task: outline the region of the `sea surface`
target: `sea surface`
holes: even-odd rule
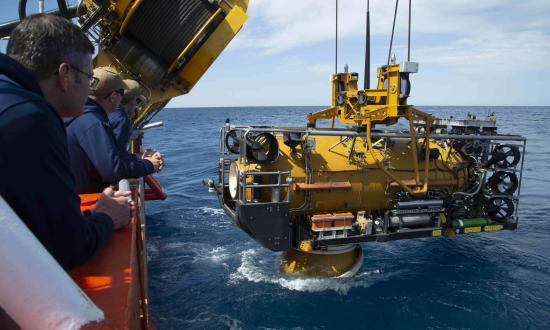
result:
[[[217,178],[219,129],[228,117],[232,123],[289,126],[305,126],[305,115],[322,107],[244,107],[240,108],[205,108],[165,109],[155,118],[165,125],[146,133],[144,146],[162,151],[166,156],[166,168],[157,176],[169,195],[165,202],[148,202],[147,215],[150,304],[153,321],[158,329],[363,329],[386,328],[429,329],[550,329],[550,107],[419,107],[437,116],[463,117],[469,112],[484,117],[491,112],[496,113],[500,133],[524,134],[528,139],[519,210],[520,220],[518,230],[466,235],[455,238],[420,239],[363,245],[364,265],[355,277],[347,279],[308,279],[288,277],[279,273],[277,265],[280,255],[263,248],[241,231],[221,209],[215,196],[200,182],[207,177]]]

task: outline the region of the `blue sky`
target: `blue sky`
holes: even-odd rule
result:
[[[509,0],[449,0],[443,1],[413,0],[411,59],[420,63],[419,73],[412,76],[412,95],[408,103],[420,105],[549,105],[548,93],[550,85],[550,0],[513,1]],[[334,0],[250,0],[249,19],[242,30],[189,94],[173,99],[168,107],[227,106],[326,105],[330,103],[330,75],[334,70]],[[362,82],[364,60],[364,40],[366,0],[339,0],[339,71],[347,63],[352,71],[358,71]],[[386,61],[395,1],[371,0],[372,38],[372,80],[375,74],[374,68]],[[407,1],[400,1],[394,50],[398,63],[406,58],[406,35]],[[0,21],[14,19],[17,15],[17,1],[2,1],[0,8]],[[56,1],[46,0],[47,7],[53,6]],[[29,8],[38,2],[29,1]]]

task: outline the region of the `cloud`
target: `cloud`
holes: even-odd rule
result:
[[[548,104],[547,87],[550,83],[550,0],[447,0],[443,1],[413,0],[412,5],[412,60],[420,62],[420,73],[413,76],[413,95],[410,101],[416,104],[502,105],[541,105]],[[330,83],[327,78],[334,70],[334,0],[252,0],[248,12],[249,19],[226,51],[198,85],[193,93],[185,98],[186,104],[217,105],[309,105],[329,103],[331,94]],[[341,42],[338,67],[342,71],[346,62],[362,77],[363,65],[366,0],[339,0],[339,35]],[[374,78],[376,66],[386,61],[395,1],[371,0],[372,65],[371,78]],[[401,0],[399,4],[394,51],[400,62],[406,52],[406,38],[408,11],[408,1]],[[215,99],[211,98],[212,90],[219,91]]]
[[[323,73],[323,74],[332,72],[334,69],[334,64],[324,63],[320,64],[314,64],[307,67],[306,69],[311,72],[316,73]]]
[[[431,46],[421,47],[415,51],[415,59],[422,63],[442,64],[450,68],[462,67],[465,71],[474,70],[482,66],[484,71],[493,70],[519,71],[537,68],[542,69],[550,69],[550,62],[546,59],[550,58],[550,35],[539,31],[527,31],[505,32],[500,31],[490,35],[482,34],[453,40],[441,46]]]
[[[524,66],[543,61],[547,62],[550,46],[550,1],[540,0],[515,1],[509,0],[451,0],[441,1],[415,0],[412,7],[413,51],[420,57],[419,61],[435,63],[479,63],[487,61],[496,61],[499,65],[504,64]],[[327,0],[257,0],[251,1],[249,9],[250,28],[246,28],[236,41],[238,48],[254,48],[264,55],[278,54],[292,51],[293,49],[334,39],[335,1]],[[366,0],[339,0],[339,38],[356,38],[364,36],[366,4]],[[373,1],[371,2],[372,36],[390,36],[395,1]],[[406,34],[408,11],[408,2],[401,0],[398,15],[396,33],[402,36]],[[403,47],[403,41],[395,46]]]

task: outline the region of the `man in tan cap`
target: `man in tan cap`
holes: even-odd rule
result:
[[[96,79],[90,86],[91,92],[89,98],[93,100],[103,108],[107,115],[115,111],[120,104],[124,95],[125,91],[128,87],[117,72],[112,67],[100,67],[93,70],[93,74]]]
[[[122,98],[121,105],[113,112],[109,114],[109,121],[115,135],[115,138],[120,149],[127,149],[131,133],[131,120],[135,115],[137,108],[141,105],[143,101],[141,93],[141,86],[136,80],[127,79],[123,81],[127,87]]]
[[[136,80],[126,79],[124,81],[127,87],[124,92],[121,103],[116,110],[109,114],[109,122],[113,131],[119,149],[127,151],[132,129],[131,117],[134,117],[137,110],[140,105],[145,103],[146,99],[142,94],[142,90],[140,85]],[[153,157],[160,160],[160,167],[164,166],[164,156],[158,151],[144,153],[144,158]]]
[[[128,86],[123,81],[119,75],[113,68],[107,67],[94,68],[94,77],[98,79],[92,84],[90,94],[82,115],[66,121],[68,144],[72,170],[76,180],[77,192],[81,194],[98,192],[111,184],[116,183],[123,178],[138,178],[159,171],[162,167],[162,161],[159,157],[149,156],[141,160],[134,157],[125,150],[119,148],[108,119],[108,115],[117,109]]]

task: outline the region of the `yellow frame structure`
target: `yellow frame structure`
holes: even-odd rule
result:
[[[333,129],[336,117],[340,123],[365,127],[366,133],[367,148],[372,157],[376,160],[379,168],[390,178],[397,183],[407,192],[411,194],[422,194],[428,192],[429,161],[429,135],[431,126],[435,118],[429,114],[421,111],[407,104],[406,97],[400,96],[401,89],[407,86],[401,86],[402,74],[398,63],[378,68],[378,74],[377,89],[368,89],[361,91],[357,89],[357,74],[346,72],[332,75],[332,106],[319,112],[312,113],[307,116],[308,126],[315,126],[318,119],[331,119],[331,125]],[[374,125],[379,124],[391,125],[397,123],[399,118],[406,118],[409,122],[411,149],[416,186],[412,189],[390,171],[376,155],[373,148],[371,136],[371,130]],[[426,128],[423,142],[425,151],[423,180],[420,180],[417,147],[417,138],[413,123],[416,120],[425,122]],[[360,102],[360,96],[364,98]]]

